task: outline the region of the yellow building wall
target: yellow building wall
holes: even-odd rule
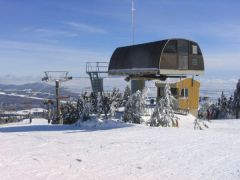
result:
[[[197,108],[198,110],[199,102],[199,93],[200,83],[197,81],[191,79],[193,78],[186,78],[188,79],[181,80],[181,81],[176,83],[176,87],[178,88],[179,100],[178,98],[179,104],[179,108],[182,109],[189,109],[190,111],[191,112],[196,112]],[[189,89],[188,90],[188,98],[184,98],[180,97],[181,93],[181,90],[185,88]],[[196,113],[192,113],[194,114]]]

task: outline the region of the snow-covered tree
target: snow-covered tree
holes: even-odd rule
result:
[[[235,114],[237,120],[239,118],[240,108],[240,79],[239,79],[237,84],[236,86],[236,90],[234,92],[233,105],[233,107]]]
[[[220,111],[218,119],[219,118],[227,118],[228,113],[229,109],[228,106],[228,102],[227,98],[224,93],[223,91],[220,98],[218,98],[218,101],[219,113]]]
[[[110,96],[110,117],[114,117],[115,116],[115,112],[122,104],[122,94],[121,94],[119,89],[114,88],[113,91]]]
[[[85,99],[83,101],[83,111],[80,118],[82,121],[86,121],[86,120],[90,119],[90,115],[92,110],[91,111],[92,107],[92,103],[88,101]]]
[[[83,111],[83,97],[81,96],[77,101],[77,110],[79,115],[79,119]]]
[[[233,102],[233,97],[232,94],[228,100],[227,105],[229,113],[233,114],[233,107],[234,109]]]
[[[172,95],[169,84],[166,84],[164,91],[164,95],[157,103],[152,115],[151,114],[150,122],[150,126],[154,126],[171,127],[178,127],[178,119],[175,115],[173,110],[173,106],[175,101],[175,99]]]
[[[198,118],[203,119],[207,119],[207,112],[210,107],[212,104],[208,102],[203,102],[205,103],[201,103],[198,111]]]
[[[209,119],[207,120],[216,119],[230,119],[234,117],[234,111],[235,113],[234,106],[236,105],[234,101],[234,97],[232,96],[231,95],[228,99],[225,95],[223,91],[221,95],[218,99],[217,103],[210,103],[212,102],[201,104],[200,108],[198,112],[198,117],[201,119]]]
[[[102,98],[102,109],[105,116],[105,119],[108,119],[108,115],[110,108],[110,98],[108,97],[109,96],[104,94]]]
[[[103,98],[101,93],[98,93],[97,102],[97,116],[100,117],[103,112]]]
[[[80,116],[79,117],[79,112],[76,105],[70,102],[68,102],[66,103],[61,105],[61,111],[64,125],[65,124],[70,124],[74,123],[78,120]]]
[[[124,113],[123,118],[124,121],[127,122],[140,124],[142,121],[142,115],[144,114],[145,108],[145,100],[142,92],[138,91],[137,92],[131,95],[127,103],[126,104]]]
[[[123,95],[123,106],[125,106],[129,99],[131,94],[131,90],[128,84],[125,88]]]
[[[98,97],[97,93],[93,93],[93,91],[90,95],[90,100],[89,100],[91,104],[91,113],[96,114],[98,112],[97,107],[97,95]]]
[[[112,93],[111,96],[111,101],[115,101],[118,107],[122,105],[122,102],[123,98],[122,94],[119,89],[114,88]]]
[[[118,105],[117,107],[117,102],[116,101],[112,101],[110,105],[110,113],[109,114],[112,119],[115,115],[115,111],[116,112]]]

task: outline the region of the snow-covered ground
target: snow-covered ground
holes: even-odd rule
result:
[[[44,98],[33,97],[26,95],[22,95],[14,93],[8,94],[4,92],[0,92],[0,95],[11,96],[18,97],[27,98],[39,100],[44,100]]]
[[[31,114],[38,113],[42,113],[48,111],[46,109],[40,108],[30,108],[32,109],[28,109],[17,111],[16,114],[21,115],[28,115],[30,112]]]
[[[236,179],[240,179],[240,120],[219,120],[210,122],[210,128],[202,131],[193,131],[193,117],[180,116],[180,128],[166,128],[148,127],[144,125],[139,125],[125,124],[113,121],[105,122],[97,122],[85,123],[80,126],[69,126],[47,125],[47,121],[43,119],[34,119],[32,124],[27,124],[28,120],[19,124],[0,126],[0,180],[28,179],[31,180],[40,179],[45,180],[98,179],[144,179],[170,179],[174,180],[215,179],[224,179],[229,180]]]

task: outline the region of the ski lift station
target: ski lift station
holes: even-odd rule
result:
[[[181,39],[169,39],[165,40],[142,44],[124,47],[117,48],[114,52],[111,58],[108,71],[110,75],[123,75],[128,76],[131,78],[138,77],[136,78],[153,79],[164,79],[168,77],[174,76],[193,75],[198,75],[203,74],[204,70],[204,66],[203,57],[200,48],[197,43],[189,40]]]
[[[176,97],[181,100],[179,104],[179,108],[190,110],[190,112],[195,112],[198,107],[199,90],[200,84],[196,81],[193,78],[204,73],[204,63],[203,56],[201,50],[199,46],[196,42],[190,40],[184,39],[168,39],[165,40],[129,46],[117,48],[113,53],[109,63],[108,72],[109,75],[118,75],[127,76],[126,80],[131,80],[131,86],[132,92],[143,89],[145,85],[145,80],[158,80],[163,81],[169,78],[178,78],[181,80],[176,84],[174,86],[175,90],[177,87]],[[162,83],[156,83],[156,87],[158,88],[158,96],[160,96],[162,88]],[[193,79],[185,81],[183,79],[189,76]],[[184,92],[188,92],[183,95]]]

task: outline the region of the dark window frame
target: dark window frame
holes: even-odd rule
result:
[[[178,45],[177,40],[173,40],[169,41],[164,49],[164,53],[177,53],[178,51]]]
[[[192,58],[191,60],[192,66],[198,66],[199,64],[198,59],[196,58]]]
[[[185,40],[178,40],[177,43],[177,52],[180,54],[187,54],[185,55],[189,54],[189,42]]]
[[[180,98],[187,98],[185,99],[189,98],[189,92],[188,88],[182,88],[180,92]]]

